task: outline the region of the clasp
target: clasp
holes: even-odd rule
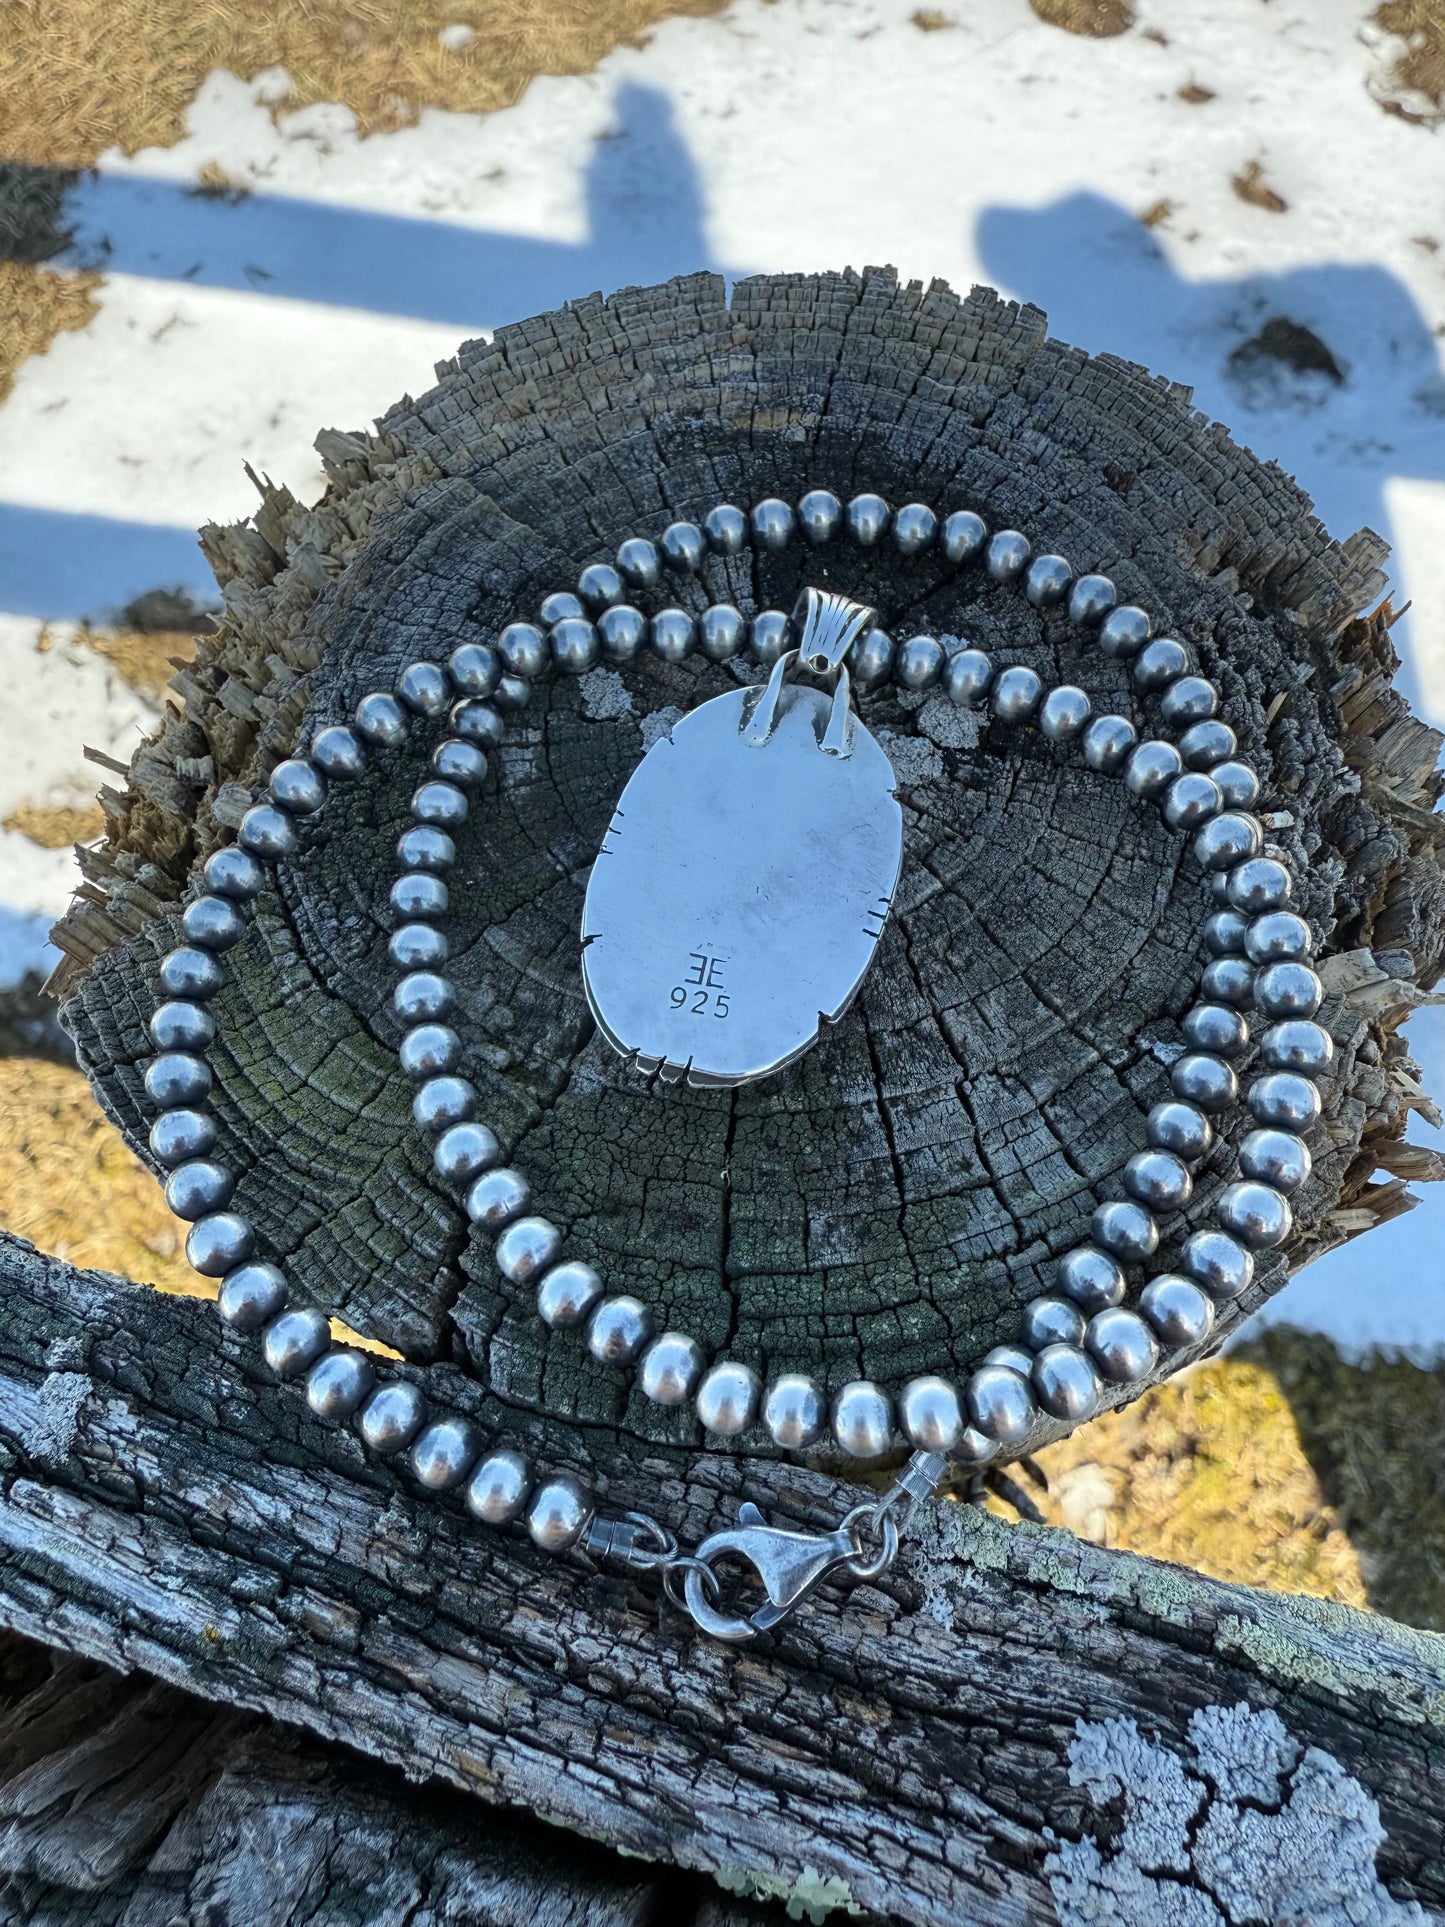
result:
[[[714,1533],[699,1545],[685,1577],[684,1592],[687,1609],[701,1629],[722,1640],[738,1643],[777,1626],[837,1568],[857,1562],[861,1549],[854,1531],[845,1524],[826,1534],[794,1531],[768,1525],[757,1506],[746,1501],[739,1510],[740,1525]],[[748,1617],[728,1615],[716,1609],[706,1597],[703,1574],[724,1558],[738,1559],[751,1566],[767,1595],[767,1602]]]

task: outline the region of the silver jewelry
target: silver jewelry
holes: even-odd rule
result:
[[[714,1636],[739,1640],[775,1624],[833,1570],[876,1577],[896,1552],[898,1527],[954,1460],[973,1467],[1026,1442],[1043,1415],[1075,1424],[1099,1408],[1107,1386],[1134,1385],[1208,1341],[1217,1312],[1250,1284],[1255,1256],[1287,1238],[1333,1044],[1315,1018],[1322,996],[1309,927],[1288,906],[1293,882],[1251,812],[1260,784],[1183,642],[1152,636],[1148,615],[1013,529],[990,534],[979,515],[810,489],[795,507],[775,498],[629,538],[538,611],[439,663],[419,661],[280,766],[182,914],[185,942],[163,959],[145,1088],[158,1113],[149,1137],[195,1268],[220,1279],[219,1314],[237,1332],[256,1332],[277,1376],[299,1378],[318,1417],[354,1421],[368,1447],[403,1460],[424,1491],[459,1491],[473,1516],[495,1526],[523,1520],[535,1543],[659,1571],[669,1596]],[[868,970],[891,903],[902,855],[902,817],[889,762],[851,702],[886,677],[1040,734],[1125,786],[1183,836],[1212,884],[1200,998],[1181,1023],[1186,1043],[1117,1196],[1099,1203],[1085,1237],[1057,1261],[1056,1288],[1024,1308],[1020,1344],[995,1347],[962,1383],[926,1375],[892,1391],[861,1379],[831,1389],[795,1373],[765,1384],[744,1360],[708,1357],[692,1334],[657,1330],[650,1308],[569,1253],[483,1119],[450,1016],[447,872],[494,750],[537,676],[633,660],[649,648],[673,663],[696,651],[723,663],[749,649],[768,677],[699,706],[648,752],[626,786],[589,881],[581,935],[583,986],[604,1037],[645,1075],[729,1085],[776,1073],[846,1011]],[[744,1505],[741,1523],[686,1554],[655,1520],[607,1518],[566,1470],[545,1473],[332,1339],[321,1311],[288,1305],[288,1283],[237,1210],[209,1111],[212,999],[269,864],[293,855],[333,784],[361,780],[375,751],[400,749],[419,728],[431,743],[390,891],[394,1013],[405,1027],[398,1053],[438,1180],[495,1242],[499,1269],[532,1291],[545,1324],[578,1336],[599,1366],[636,1370],[643,1394],[663,1408],[689,1405],[708,1435],[737,1439],[760,1425],[777,1448],[804,1453],[828,1436],[845,1456],[876,1461],[903,1437],[913,1454],[890,1493],[851,1512],[830,1535],[781,1532]],[[842,541],[971,563],[1090,631],[1153,705],[1156,735],[1117,715],[1094,716],[1083,688],[1044,689],[1038,674],[952,637],[889,638],[867,608],[809,589],[791,615],[714,603],[699,619],[666,604],[667,576],[696,574],[707,556]],[[1217,1117],[1236,1103],[1251,1006],[1269,1023],[1245,1098],[1256,1124],[1214,1209],[1218,1223],[1186,1238],[1175,1271],[1147,1277],[1131,1309],[1126,1273],[1149,1270],[1163,1217],[1187,1205]],[[746,1619],[723,1611],[716,1564],[732,1557],[750,1566],[769,1602]],[[694,834],[685,848],[670,827],[685,813]],[[663,601],[650,615],[627,598],[633,592]],[[827,867],[808,856],[820,836],[831,850]]]

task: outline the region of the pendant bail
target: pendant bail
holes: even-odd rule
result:
[[[834,676],[842,666],[850,648],[874,626],[877,612],[874,608],[859,604],[840,594],[810,586],[803,590],[794,607],[791,619],[794,630],[799,636],[798,659],[801,666],[818,676]]]

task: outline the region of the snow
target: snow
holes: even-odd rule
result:
[[[404,391],[421,392],[458,339],[586,293],[710,265],[728,274],[893,262],[905,275],[992,284],[1043,306],[1063,338],[1133,358],[1194,387],[1199,405],[1298,476],[1338,535],[1368,522],[1393,541],[1406,688],[1429,716],[1445,723],[1445,456],[1445,236],[1441,136],[1383,112],[1375,97],[1391,50],[1350,0],[1221,0],[1195,10],[1142,0],[1136,30],[1092,42],[1041,25],[1021,0],[958,0],[952,27],[921,32],[912,0],[739,0],[722,16],[667,21],[640,47],[619,48],[591,76],[538,79],[517,106],[484,118],[427,110],[413,128],[361,141],[344,106],[315,107],[272,124],[285,75],[210,77],[175,148],[111,156],[73,198],[74,261],[106,270],[96,320],[22,368],[0,421],[0,643],[24,655],[41,619],[102,617],[157,582],[207,592],[194,527],[249,512],[243,459],[311,499],[321,488],[313,432],[367,422]],[[1317,1324],[1349,1344],[1445,1345],[1445,1297],[1434,1274],[1445,1201],[1428,1192],[1420,1211],[1315,1266],[1277,1301],[1272,1314]],[[65,776],[80,738],[126,735],[123,691],[97,722],[80,672],[28,756],[26,801]],[[62,907],[69,859],[24,851],[0,842],[0,906],[12,914]],[[1236,352],[1279,314],[1317,334],[1343,379]],[[1432,1012],[1411,1027],[1431,1087],[1445,1091],[1445,1019]],[[1246,204],[1230,184],[1254,162],[1286,212]],[[240,193],[196,194],[201,168],[220,168]],[[14,915],[0,919],[0,957],[14,953]]]

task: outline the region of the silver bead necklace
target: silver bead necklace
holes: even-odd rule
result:
[[[145,1090],[158,1111],[149,1139],[195,1270],[219,1279],[219,1315],[234,1331],[256,1334],[277,1377],[298,1380],[318,1418],[353,1422],[373,1452],[399,1459],[426,1492],[459,1492],[469,1513],[490,1526],[522,1523],[537,1545],[659,1571],[669,1597],[713,1636],[740,1641],[776,1624],[833,1571],[874,1578],[893,1561],[900,1526],[955,1462],[980,1468],[1049,1419],[1080,1423],[1099,1409],[1106,1388],[1148,1380],[1165,1354],[1182,1361],[1210,1338],[1216,1309],[1249,1286],[1256,1253],[1286,1239],[1333,1043],[1315,1017],[1322,997],[1309,926],[1289,908],[1291,872],[1264,848],[1256,776],[1184,643],[1154,636],[1148,614],[1011,529],[991,534],[978,514],[812,490],[795,507],[776,498],[670,525],[656,542],[636,536],[498,637],[404,669],[394,689],[363,694],[350,724],[321,727],[305,755],[282,762],[182,913],[185,942],[163,958]],[[657,1083],[737,1084],[776,1072],[846,1010],[871,961],[896,881],[902,829],[890,766],[849,700],[891,679],[1072,748],[1187,835],[1213,895],[1199,999],[1182,1021],[1186,1046],[1116,1197],[1094,1210],[1087,1235],[1056,1262],[1056,1289],[1025,1306],[1018,1344],[994,1347],[961,1383],[937,1373],[890,1391],[865,1379],[830,1388],[795,1372],[764,1382],[746,1361],[709,1357],[692,1334],[656,1328],[650,1308],[571,1255],[477,1110],[478,1092],[462,1075],[445,929],[454,838],[535,678],[630,663],[649,651],[666,661],[752,659],[768,676],[697,707],[637,767],[594,867],[581,931],[583,983],[603,1037]],[[822,1534],[781,1531],[745,1504],[740,1523],[684,1553],[665,1526],[638,1513],[612,1519],[571,1472],[541,1470],[333,1337],[320,1308],[290,1304],[289,1282],[232,1203],[234,1175],[217,1157],[207,1060],[224,952],[241,939],[268,865],[294,855],[333,783],[360,781],[375,753],[397,750],[438,724],[390,892],[399,1056],[437,1179],[495,1244],[496,1265],[511,1283],[535,1290],[538,1316],[553,1330],[574,1329],[599,1368],[635,1371],[645,1397],[663,1407],[689,1406],[711,1439],[738,1440],[760,1424],[777,1448],[801,1453],[827,1443],[862,1464],[907,1443],[913,1453],[893,1487]],[[939,554],[958,570],[975,563],[1041,608],[1060,605],[1156,706],[1156,735],[1017,664],[1000,666],[961,638],[916,634],[897,644],[859,604],[808,589],[793,612],[636,607],[716,555],[779,550],[796,540]],[[1126,1267],[1147,1274],[1164,1218],[1187,1205],[1217,1117],[1240,1099],[1234,1061],[1250,1046],[1249,1008],[1267,1021],[1246,1100],[1255,1122],[1208,1226],[1185,1239],[1176,1271],[1151,1276],[1126,1308]],[[793,911],[811,940],[800,944],[765,885],[787,844],[754,848],[758,827],[777,820],[779,798],[794,812],[852,810],[854,861]],[[665,825],[678,811],[718,818],[712,861],[676,877]],[[719,1562],[747,1565],[768,1601],[751,1615],[724,1610]],[[780,980],[770,942],[805,979],[798,1014],[758,989]],[[739,934],[738,892],[773,906]],[[662,933],[655,912],[662,901],[684,907]]]

